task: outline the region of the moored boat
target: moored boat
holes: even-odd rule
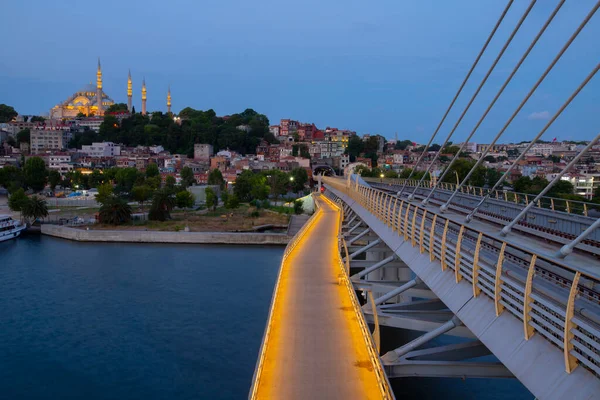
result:
[[[5,215],[0,215],[0,242],[15,238],[19,236],[22,231],[26,229],[26,225],[23,224],[18,221],[14,220],[11,216]]]

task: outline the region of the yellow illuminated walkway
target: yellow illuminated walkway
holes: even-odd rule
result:
[[[258,365],[251,397],[263,399],[359,399],[382,398],[373,364],[347,288],[340,281],[339,257],[337,251],[339,211],[324,200],[318,199],[321,209],[315,217],[315,221],[281,266],[280,278],[270,320],[270,332],[263,346],[264,358]]]

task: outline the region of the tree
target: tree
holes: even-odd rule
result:
[[[352,135],[348,140],[347,154],[348,153],[351,162],[354,162],[359,155],[363,152],[364,147],[364,143],[359,136],[355,135]]]
[[[45,118],[41,116],[32,116],[30,120],[30,122],[45,122]]]
[[[484,157],[484,161],[485,161],[492,163],[496,163],[497,161],[498,160],[494,157],[490,155],[486,155],[488,156]]]
[[[569,181],[563,180],[558,180],[560,181],[556,182],[548,192],[547,195],[552,197],[553,196],[557,196],[565,194],[565,195],[569,195],[573,194],[574,190],[574,186]]]
[[[165,180],[165,188],[172,190],[175,188],[176,183],[176,179],[172,175],[168,175]]]
[[[188,168],[187,166],[182,168],[180,173],[181,179],[181,183],[182,187],[187,188],[187,187],[192,186],[195,181],[193,170],[189,167]]]
[[[236,179],[234,189],[234,193],[241,201],[246,202],[252,200],[251,194],[253,177],[254,174],[249,170],[244,170]]]
[[[43,190],[45,186],[47,174],[46,166],[44,160],[39,157],[32,157],[27,160],[25,164],[24,171],[25,180],[26,184],[34,190],[37,191]]]
[[[147,178],[151,178],[157,176],[159,176],[160,172],[158,167],[157,164],[153,163],[150,163],[146,169],[146,176]]]
[[[206,204],[207,208],[211,209],[216,210],[218,203],[218,198],[216,194],[212,188],[206,188],[205,190],[206,200]]]
[[[177,207],[184,209],[187,209],[193,207],[195,203],[195,196],[191,193],[186,190],[177,193],[176,196],[175,200]]]
[[[131,208],[124,199],[119,198],[115,196],[109,196],[103,203],[99,211],[99,222],[106,224],[119,225],[131,221],[132,216],[132,212]]]
[[[290,175],[293,179],[292,182],[292,190],[295,192],[299,192],[304,189],[305,186],[308,182],[308,176],[307,171],[303,168],[296,168],[291,171]]]
[[[488,186],[488,187],[492,187],[501,179],[502,175],[502,173],[497,170],[492,168],[488,168],[486,172],[486,182]]]
[[[104,179],[104,177],[100,170],[96,169],[94,169],[88,178],[88,183],[91,188],[96,188],[103,183]]]
[[[20,188],[10,195],[8,202],[9,208],[13,211],[18,211],[22,214],[23,209],[26,205],[29,199],[22,188]]]
[[[132,189],[132,198],[140,204],[143,212],[143,208],[144,202],[148,201],[151,198],[152,194],[152,188],[147,185],[143,185],[139,186],[134,186]]]
[[[389,170],[384,173],[385,177],[386,178],[390,178],[394,179],[398,178],[398,174],[393,170]]]
[[[261,174],[253,174],[251,182],[251,188],[250,195],[252,199],[263,200],[267,199],[270,192],[270,188],[267,183],[267,179]]]
[[[512,185],[515,192],[521,193],[525,193],[527,192],[531,185],[531,178],[530,178],[526,176],[522,176],[512,182]]]
[[[427,150],[428,151],[436,152],[440,150],[441,148],[442,147],[438,144],[435,144],[435,143],[430,146],[429,147]]]
[[[395,145],[395,149],[398,150],[405,150],[407,147],[412,145],[412,141],[410,140],[405,140],[401,141],[397,141]]]
[[[455,155],[460,151],[460,147],[458,146],[454,146],[448,145],[444,148],[443,153],[445,153]]]
[[[0,185],[6,188],[11,193],[25,185],[22,170],[14,166],[10,165],[7,165],[0,169]]]
[[[227,196],[227,201],[225,205],[227,209],[234,209],[238,207],[239,207],[240,202],[238,197],[234,194]]]
[[[48,216],[48,210],[46,200],[34,195],[25,203],[22,209],[22,215],[27,219],[31,219],[35,222],[38,218],[44,218]]]
[[[105,183],[99,186],[98,187],[98,193],[96,196],[96,200],[97,202],[102,204],[104,203],[113,196],[113,185],[110,183]]]
[[[26,142],[29,143],[30,141],[30,129],[27,128],[22,130],[17,133],[16,138],[18,143]]]
[[[208,185],[216,185],[223,189],[225,185],[225,182],[222,175],[221,171],[218,169],[214,169],[212,170],[211,170],[208,177],[208,182],[207,180]]]
[[[138,178],[141,174],[136,168],[132,167],[126,168],[119,168],[116,173],[115,178],[117,185],[117,192],[125,192],[129,193],[138,180]]]
[[[410,168],[404,168],[399,175],[399,178],[402,179],[408,179],[413,170]]]
[[[300,199],[294,201],[294,213],[298,215],[303,213],[304,212],[302,200],[298,200]]]
[[[443,182],[456,183],[457,181],[457,173],[458,175],[458,180],[460,183],[464,179],[475,163],[473,160],[461,159],[457,159],[451,166],[449,171],[445,175]]]
[[[268,181],[270,188],[270,195],[277,200],[281,196],[285,195],[289,181],[289,176],[282,171],[273,169],[274,170],[267,171],[263,173],[266,177]]]
[[[485,186],[486,180],[487,169],[485,167],[479,166],[473,171],[473,172],[468,182],[470,186],[481,187]]]
[[[146,177],[145,182],[144,184],[148,186],[152,189],[155,190],[161,187],[161,182],[162,184],[161,177],[159,176],[153,176],[155,177],[147,178]]]
[[[10,122],[14,118],[18,116],[18,114],[14,109],[14,108],[5,104],[0,104],[0,123]]]
[[[172,192],[165,189],[158,189],[154,194],[151,207],[149,213],[149,219],[159,221],[165,221],[170,218],[170,212],[175,205],[175,201]]]
[[[61,181],[61,176],[59,172],[53,169],[51,171],[50,169],[48,176],[48,180],[51,190],[54,191],[56,187]]]
[[[76,115],[76,118],[85,118],[86,116],[84,113],[80,112]]]
[[[127,112],[128,110],[127,105],[123,103],[117,103],[109,106],[105,112],[105,114],[116,113],[123,112]]]

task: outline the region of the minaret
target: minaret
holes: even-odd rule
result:
[[[98,109],[97,114],[97,116],[101,116],[105,113],[104,112],[102,104],[102,74],[101,69],[100,58],[98,58],[97,80],[97,85],[96,96]]]
[[[170,114],[171,112],[171,98],[170,85],[169,85],[167,97],[167,113]]]
[[[129,71],[128,75],[127,88],[127,96],[128,100],[127,104],[128,110],[131,114],[132,108],[132,80],[130,70]]]
[[[142,115],[146,115],[146,100],[147,94],[146,89],[145,78],[143,78],[142,87],[142,112],[141,110]]]

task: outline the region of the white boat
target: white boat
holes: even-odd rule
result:
[[[0,215],[0,242],[15,238],[19,236],[22,231],[26,229],[26,225],[20,223],[19,221],[13,220],[11,216],[5,215]]]

